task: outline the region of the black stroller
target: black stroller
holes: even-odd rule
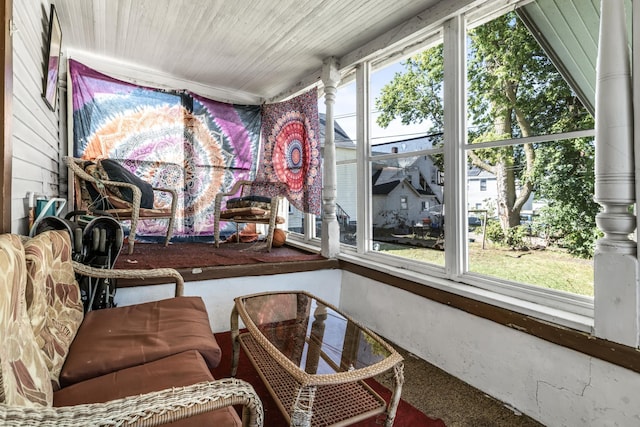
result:
[[[63,217],[53,216],[46,216],[36,221],[31,229],[30,236],[49,230],[64,230],[68,232],[71,238],[73,260],[97,268],[112,269],[123,245],[124,237],[124,232],[119,222],[110,216],[96,216],[86,215],[86,211],[73,211]],[[78,275],[77,279],[79,283],[85,312],[96,309],[113,307],[116,288],[115,279],[96,279]]]

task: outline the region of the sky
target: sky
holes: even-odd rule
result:
[[[350,138],[356,139],[356,85],[354,81],[346,85],[338,88],[334,110],[334,119],[345,131]],[[428,133],[429,125],[426,121],[420,124],[407,125],[403,125],[398,118],[390,123],[388,127],[383,129],[376,124],[374,119],[372,123],[371,135],[373,144],[399,140],[418,136],[422,136]],[[376,99],[382,88],[386,84],[391,81],[396,72],[402,72],[404,69],[400,63],[395,63],[387,67],[372,73],[371,79],[372,103]],[[319,112],[325,112],[324,98],[319,101]]]

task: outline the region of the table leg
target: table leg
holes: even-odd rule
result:
[[[234,305],[230,316],[231,336],[233,352],[231,375],[233,378],[236,375],[239,361],[239,349],[240,345],[239,340],[239,323],[237,307]]]
[[[300,388],[293,406],[293,412],[291,418],[291,427],[310,427],[312,415],[313,415],[312,408],[317,388],[317,386],[313,386],[307,385]]]
[[[403,368],[404,366],[402,362],[400,362],[394,366],[394,378],[395,386],[388,406],[386,424],[385,422],[385,427],[392,427],[394,422],[397,409],[400,400],[402,387],[404,383],[404,379]]]

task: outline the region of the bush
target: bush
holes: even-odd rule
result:
[[[497,244],[503,244],[505,239],[504,233],[499,222],[494,220],[488,220],[486,227],[486,237],[493,242]]]
[[[488,221],[486,229],[486,236],[493,242],[497,244],[514,248],[523,248],[525,245],[525,239],[528,234],[528,227],[524,226],[518,226],[510,228],[505,232],[498,221],[492,220],[493,221]]]
[[[526,246],[524,240],[528,233],[528,227],[520,225],[515,227],[508,229],[506,234],[504,244],[512,248],[520,249]]]

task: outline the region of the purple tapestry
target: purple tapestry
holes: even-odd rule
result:
[[[264,188],[255,190],[272,196],[279,195],[286,196],[292,206],[303,212],[321,215],[321,196],[322,182],[317,99],[317,91],[315,88],[290,100],[273,104],[263,105],[262,132],[264,147],[256,179]]]
[[[111,78],[70,59],[69,64],[73,93],[74,157],[87,159],[108,158],[118,160],[133,173],[156,187],[173,188],[178,192],[178,215],[174,236],[183,240],[196,236],[212,236],[214,223],[214,200],[217,193],[228,189],[236,180],[249,179],[255,175],[258,156],[261,119],[259,106],[234,105],[210,100],[185,91],[166,91],[134,85]],[[162,236],[166,231],[166,223],[145,221],[139,225],[140,236]],[[156,207],[168,207],[168,200],[156,199]]]

